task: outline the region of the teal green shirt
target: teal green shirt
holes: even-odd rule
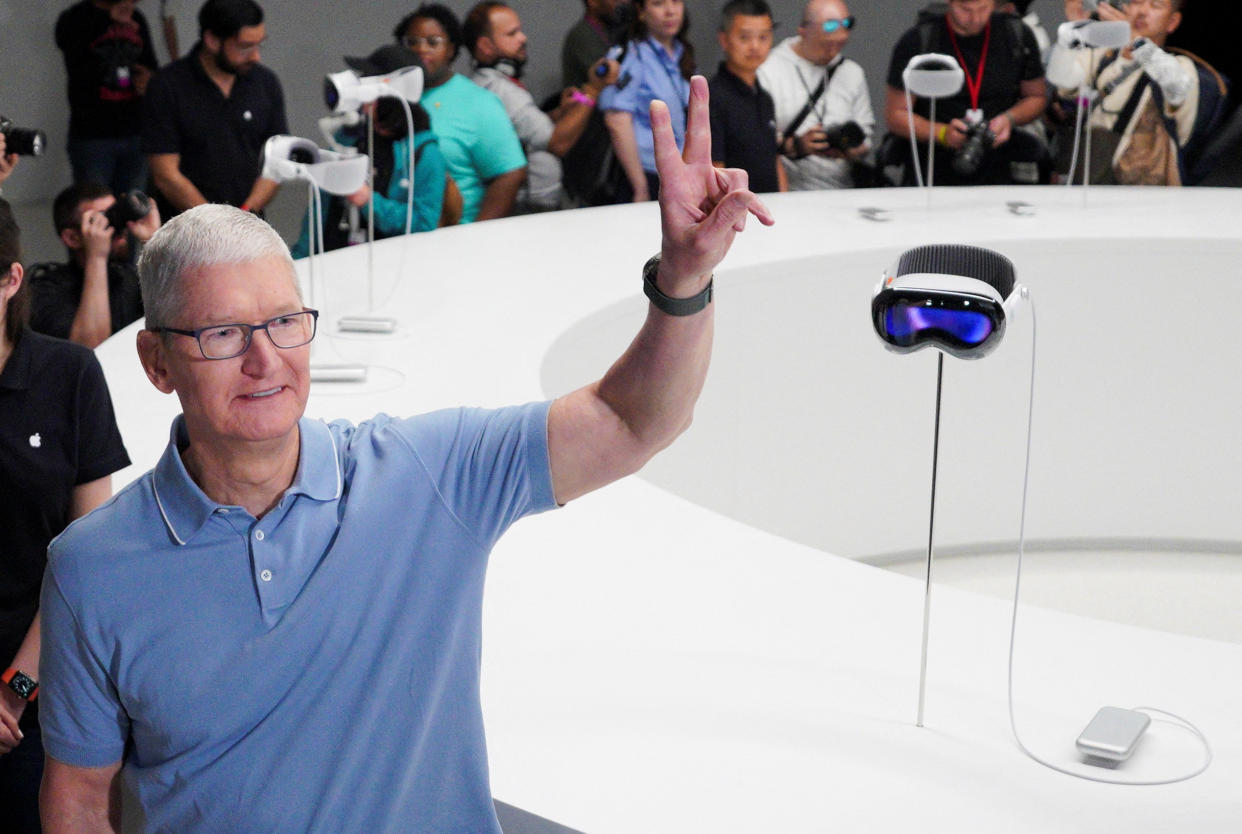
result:
[[[499,99],[461,75],[455,75],[442,85],[425,91],[420,102],[430,116],[432,130],[437,134],[449,170],[463,197],[462,223],[473,222],[477,215],[488,182],[500,175],[525,166],[526,161],[519,139]]]

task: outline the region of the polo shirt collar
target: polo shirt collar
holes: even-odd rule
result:
[[[685,49],[680,40],[674,38],[673,45],[673,53],[670,55],[664,47],[654,36],[648,35],[646,42],[655,52],[662,62],[671,64],[675,64],[679,62]]]
[[[217,510],[227,507],[210,499],[193,480],[184,466],[179,449],[187,439],[183,415],[178,415],[172,423],[169,443],[152,473],[152,483],[158,507],[171,537],[179,545],[185,545],[202,529]],[[304,495],[312,501],[325,502],[339,499],[342,489],[342,477],[335,439],[327,425],[321,421],[303,418],[299,421],[300,443],[298,468],[294,480],[285,495]]]
[[[740,92],[744,91],[749,94],[754,95],[758,93],[758,80],[756,77],[756,83],[753,87],[729,69],[724,61],[720,62],[718,70],[721,77],[725,79]]]
[[[28,347],[29,338],[31,330],[25,329],[14,346],[0,374],[0,388],[15,390],[29,390],[32,362],[32,355]]]

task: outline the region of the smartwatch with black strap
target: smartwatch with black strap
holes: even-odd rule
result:
[[[644,292],[654,306],[668,315],[681,317],[693,315],[705,309],[712,299],[714,278],[696,295],[685,298],[673,298],[663,293],[656,284],[656,278],[662,255],[658,253],[647,261],[643,269]]]

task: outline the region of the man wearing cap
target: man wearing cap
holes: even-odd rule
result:
[[[678,152],[667,107],[657,100],[650,109],[661,188],[661,252],[643,267],[642,285],[652,304],[635,339],[599,381],[557,399],[495,410],[450,409],[401,420],[381,415],[356,425],[304,419],[317,311],[304,308],[287,248],[258,217],[221,205],[200,206],[168,222],[148,243],[139,266],[147,317],[137,348],[147,377],[160,392],[177,394],[182,409],[160,462],[102,509],[70,527],[51,547],[42,600],[41,722],[48,761],[40,800],[46,834],[120,831],[119,784],[123,777],[144,830],[178,832],[460,832],[500,834],[489,782],[479,687],[483,588],[489,551],[502,533],[522,516],[554,508],[636,471],[687,428],[709,364],[713,327],[712,275],[751,213],[768,225],[773,217],[746,185],[746,173],[712,166],[706,80],[693,78],[684,155]]]
[[[343,198],[324,193],[323,240],[325,251],[367,241],[367,213],[374,205],[374,237],[378,239],[425,231],[456,223],[460,215],[460,195],[447,179],[447,165],[425,109],[416,101],[407,102],[410,112],[409,123],[402,101],[387,95],[362,106],[362,121],[352,113],[320,119],[321,130],[339,126],[332,138],[342,147],[355,147],[372,157],[374,188],[366,183],[355,193]],[[388,44],[363,57],[344,57],[345,64],[364,77],[383,75],[421,65],[416,55],[398,44]],[[291,249],[295,258],[306,256],[310,248],[309,211],[300,237]],[[373,147],[368,152],[368,120],[373,124]],[[411,146],[414,174],[411,178]],[[413,139],[409,134],[412,121]]]
[[[200,40],[188,55],[168,65],[151,80],[144,101],[142,142],[157,189],[161,213],[165,218],[205,202],[222,202],[259,212],[275,195],[279,184],[260,176],[263,146],[270,136],[288,133],[283,93],[276,75],[261,64],[260,48],[266,37],[262,8],[252,0],[207,0],[199,10]]]

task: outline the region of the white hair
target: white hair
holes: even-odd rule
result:
[[[147,327],[151,329],[172,325],[181,308],[183,299],[181,277],[189,271],[216,264],[240,264],[275,256],[284,261],[295,289],[301,298],[288,246],[270,225],[252,213],[223,204],[205,204],[193,208],[175,217],[162,226],[144,247],[137,264]]]

